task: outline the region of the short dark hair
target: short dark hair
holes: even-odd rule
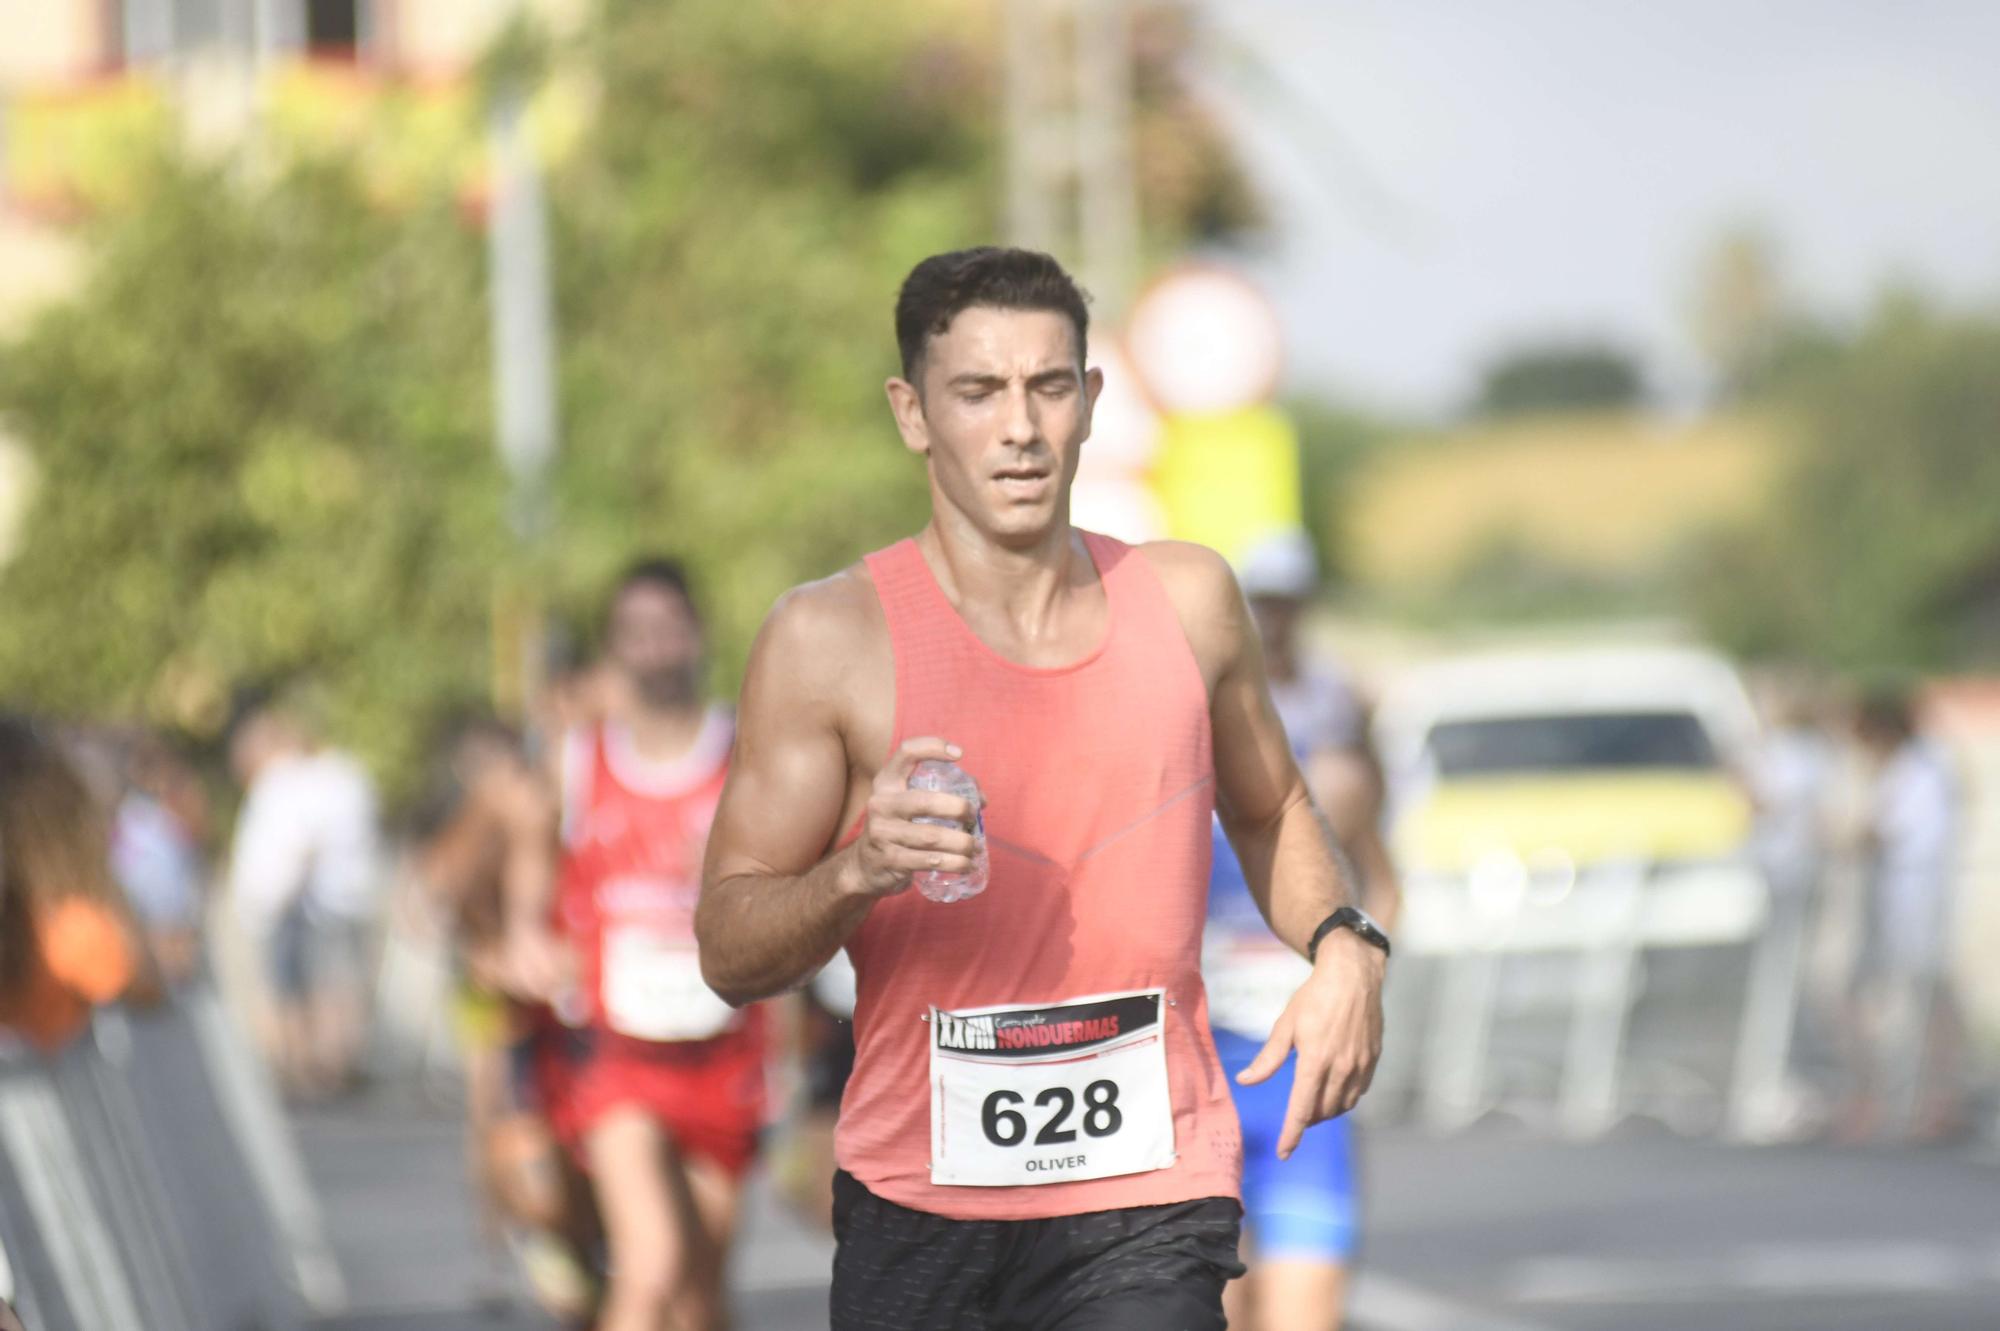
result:
[[[1074,326],[1079,364],[1087,361],[1088,297],[1054,258],[1044,253],[1018,248],[983,246],[934,255],[917,264],[902,283],[895,309],[895,325],[904,379],[917,382],[929,337],[945,333],[958,314],[974,305],[1026,311],[1039,310],[1065,314]]]
[[[702,621],[700,609],[685,568],[680,561],[663,555],[648,555],[639,558],[627,565],[615,583],[605,607],[604,622],[607,626],[618,603],[628,591],[644,586],[670,591],[680,597],[697,623]]]

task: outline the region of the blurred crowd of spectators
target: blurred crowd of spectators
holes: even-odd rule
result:
[[[300,1096],[326,1095],[350,1083],[358,1067],[365,1031],[385,860],[376,794],[357,761],[318,740],[294,712],[266,705],[246,711],[230,732],[229,763],[242,797],[226,852],[216,809],[229,795],[184,753],[154,734],[130,729],[49,725],[21,718],[0,718],[0,1041],[55,1053],[85,1028],[92,1006],[116,1001],[157,1002],[209,971],[214,926],[233,926],[251,960],[248,1003],[265,1052],[287,1091]]]
[[[1763,740],[1746,776],[1758,815],[1752,850],[1771,892],[1767,942],[1780,943],[1797,973],[1781,992],[1799,1017],[1793,1083],[1808,1101],[1803,1119],[1838,1140],[1949,1137],[1968,1128],[1963,1062],[1964,1024],[1950,975],[1963,833],[1964,784],[1947,746],[1925,732],[1917,700],[1908,690],[1887,687],[1838,701],[1821,688],[1793,678],[1767,691]]]
[[[233,784],[154,734],[128,728],[59,726],[0,717],[0,1046],[56,1051],[86,1028],[93,1004],[157,1001],[210,971],[217,928],[233,935],[245,980],[236,996],[284,1090],[295,1098],[320,1098],[353,1085],[363,1064],[385,923],[390,863],[375,792],[363,767],[284,706],[249,708],[230,729],[226,757]],[[1911,695],[1886,691],[1837,705],[1794,682],[1766,693],[1762,747],[1744,774],[1758,810],[1755,854],[1772,892],[1771,932],[1790,933],[1793,1089],[1816,1106],[1800,1117],[1839,1138],[1939,1137],[1965,1128],[1964,1025],[1949,977],[1957,851],[1962,837],[1962,785],[1948,750],[1925,734]],[[426,909],[462,967],[503,966],[495,892],[458,890],[474,879],[490,889],[501,875],[492,775],[520,764],[520,739],[502,726],[459,723],[439,745],[449,806],[415,822]],[[591,709],[585,671],[553,682],[546,724],[558,730]],[[1830,950],[1827,924],[1844,902],[1845,919]],[[227,835],[218,808],[237,804]]]

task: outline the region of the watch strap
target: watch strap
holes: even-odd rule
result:
[[[1361,910],[1349,904],[1336,909],[1317,926],[1308,943],[1306,954],[1309,961],[1316,961],[1317,949],[1327,935],[1340,928],[1350,928],[1365,941],[1379,948],[1387,957],[1391,950],[1388,938]]]

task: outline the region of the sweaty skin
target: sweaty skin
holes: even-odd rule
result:
[[[970,805],[954,796],[906,789],[917,761],[960,756],[948,736],[911,739],[889,754],[896,694],[889,631],[864,564],[781,597],[754,644],[739,705],[737,747],[711,835],[696,928],[706,983],[737,1005],[799,985],[832,956],[880,898],[906,890],[917,870],[970,868]],[[934,516],[916,540],[948,600],[991,649],[1023,665],[1060,666],[1087,654],[1109,622],[1104,588],[1068,518],[1068,493],[1102,375],[1082,372],[1072,324],[1060,313],[972,306],[931,337],[915,383],[893,378],[887,391],[906,448],[927,458]],[[1269,697],[1257,631],[1230,568],[1217,553],[1188,543],[1158,542],[1137,547],[1166,588],[1201,671],[1210,701],[1218,808],[1259,907],[1279,937],[1302,953],[1315,926],[1339,905],[1359,901],[1327,824],[1314,807]],[[1295,994],[1244,1081],[1268,1078],[1296,1046],[1300,1062],[1278,1154],[1288,1156],[1306,1126],[1350,1109],[1370,1082],[1380,1046],[1383,954],[1344,929],[1323,941],[1313,973]],[[957,821],[956,827],[915,823],[921,814]],[[859,838],[836,850],[843,832],[861,822]]]

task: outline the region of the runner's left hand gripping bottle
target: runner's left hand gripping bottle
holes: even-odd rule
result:
[[[927,870],[914,874],[912,881],[922,895],[933,902],[950,903],[970,898],[984,891],[988,883],[989,859],[983,824],[983,799],[974,779],[954,763],[937,760],[925,760],[917,764],[909,783],[909,789],[942,792],[969,800],[974,810],[973,834],[976,842],[971,872],[962,873]],[[932,817],[917,817],[914,822],[942,826],[961,826],[952,820]]]

